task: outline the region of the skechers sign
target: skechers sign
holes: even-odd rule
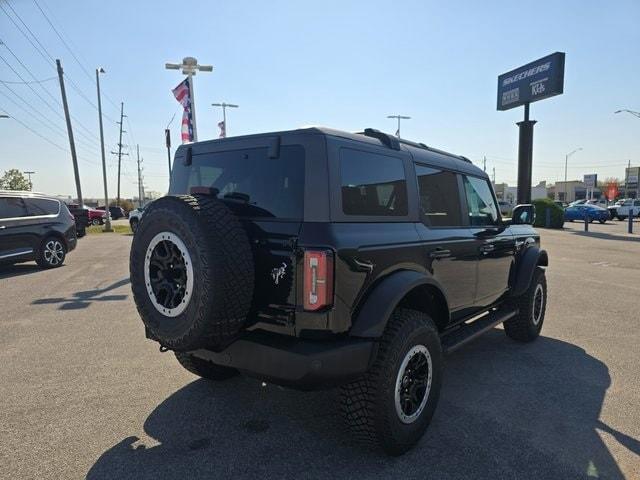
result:
[[[506,110],[563,93],[564,75],[565,53],[557,52],[548,56],[506,73],[498,76],[498,87],[497,110]]]

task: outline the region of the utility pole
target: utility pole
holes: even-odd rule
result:
[[[191,104],[190,103],[192,120],[193,136],[193,141],[197,142],[197,129],[196,120],[195,99],[193,85],[193,77],[198,71],[207,72],[213,72],[213,66],[209,65],[199,65],[194,57],[185,57],[181,64],[165,63],[165,69],[179,70],[181,69],[183,74],[187,75]]]
[[[63,106],[65,115],[67,129],[69,140],[73,166],[78,202],[80,206],[84,205],[81,188],[78,165],[74,139],[71,122],[68,106],[62,68],[60,60],[56,58],[56,63],[60,86]]]
[[[238,108],[239,106],[234,104],[230,104],[224,102],[220,103],[214,103],[210,105],[217,107],[221,107],[223,111],[223,124],[224,128],[222,129],[221,130],[220,138],[226,138],[228,130],[227,126],[226,115],[226,109],[227,107],[232,108]]]
[[[495,187],[496,179],[495,166],[494,168],[493,166],[493,183]]]
[[[139,153],[139,145],[136,146],[137,154],[137,161],[138,183],[138,191],[139,203],[139,207],[142,207],[144,202],[143,199],[142,179],[141,176],[142,171],[141,168],[141,161]]]
[[[485,173],[486,171],[486,156],[484,156],[483,159],[483,169]]]
[[[121,102],[121,107],[120,122],[116,122],[120,125],[119,132],[118,152],[110,152],[113,154],[118,156],[118,164],[117,185],[117,189],[116,206],[120,206],[121,182],[121,159],[123,155],[128,155],[128,153],[122,152],[122,134],[127,132],[123,128],[123,118],[127,116],[123,112],[123,102]],[[106,208],[108,209],[108,205]]]
[[[397,128],[396,135],[398,138],[402,138],[400,136],[400,127],[401,119],[411,119],[411,117],[410,116],[396,115],[388,115],[387,118],[393,118],[397,119]]]
[[[170,129],[166,127],[165,132],[165,140],[167,151],[168,165],[169,175],[169,179],[171,176],[171,146]]]
[[[99,73],[106,73],[103,68],[96,68],[96,81],[98,102],[99,124],[102,163],[103,183],[105,207],[105,225],[103,229],[104,232],[112,232],[110,211],[109,208],[107,182],[106,163],[104,141],[103,124],[101,104],[101,99]]]
[[[33,190],[33,186],[32,182],[31,175],[37,173],[34,171],[24,171],[23,173],[27,175],[28,175],[28,180],[30,188],[30,190]]]

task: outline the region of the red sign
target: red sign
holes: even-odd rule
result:
[[[618,187],[616,183],[614,182],[610,182],[607,186],[606,192],[606,196],[609,201],[613,201],[618,195]]]

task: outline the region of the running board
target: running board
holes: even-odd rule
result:
[[[470,323],[466,323],[449,333],[445,333],[441,338],[443,353],[448,354],[454,351],[472,340],[513,317],[518,313],[518,310],[503,311],[497,310],[488,313],[488,314]]]

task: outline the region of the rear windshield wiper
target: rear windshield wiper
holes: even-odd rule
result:
[[[246,203],[250,203],[250,195],[246,194],[247,193],[235,192],[229,192],[231,193],[227,193],[223,196],[225,199],[229,199],[242,201]]]

